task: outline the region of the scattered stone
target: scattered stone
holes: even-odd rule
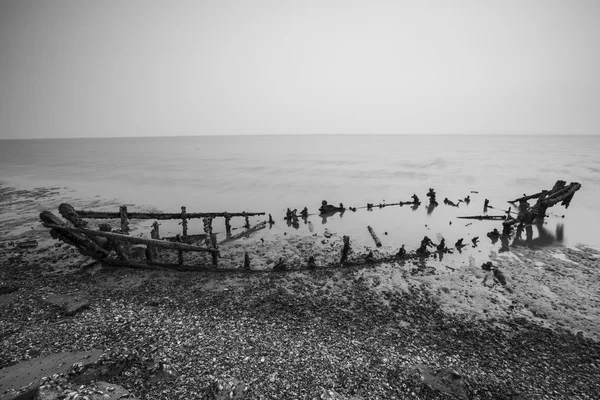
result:
[[[328,228],[326,228],[324,234],[323,234],[325,238],[330,238],[332,237],[332,233],[330,232]]]
[[[456,397],[460,399],[468,399],[465,385],[461,373],[454,369],[447,368],[437,369],[420,364],[415,369],[420,376],[423,383],[424,383],[433,389]]]
[[[159,382],[172,381],[177,379],[180,375],[174,366],[170,363],[166,361],[159,361],[150,368],[151,375],[149,379],[153,382]]]
[[[225,378],[221,379],[218,379],[213,382],[209,390],[209,400],[240,400],[245,399],[248,390],[248,386],[242,382],[234,378]]]

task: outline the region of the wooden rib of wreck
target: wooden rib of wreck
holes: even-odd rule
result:
[[[59,206],[59,213],[68,221],[70,225],[49,211],[43,211],[40,215],[40,219],[45,227],[50,228],[51,236],[76,247],[81,254],[91,257],[105,265],[138,268],[158,269],[167,268],[181,270],[217,270],[220,253],[216,237],[212,230],[212,219],[218,217],[225,217],[227,236],[230,240],[253,233],[266,226],[266,221],[233,237],[232,238],[230,219],[234,217],[245,217],[245,226],[249,226],[249,216],[265,215],[265,213],[186,213],[186,207],[182,207],[182,213],[128,213],[126,206],[121,206],[117,213],[105,212],[83,211],[75,210],[71,205],[64,203]],[[172,219],[181,219],[182,233],[171,239],[160,239],[157,220],[152,224],[151,239],[129,236],[129,220],[134,218],[163,220]],[[213,266],[207,268],[204,264],[193,266],[185,265],[184,252],[204,252],[210,255]],[[101,223],[98,230],[89,229],[87,218],[120,220],[121,225],[120,230],[114,231],[109,224]],[[188,220],[192,218],[203,218],[205,235],[188,235]],[[157,261],[159,249],[177,251],[177,264]],[[133,245],[139,251],[142,244],[141,253],[145,258],[134,257]],[[204,240],[205,246],[196,245],[198,240]]]

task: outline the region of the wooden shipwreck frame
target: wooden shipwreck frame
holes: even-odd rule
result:
[[[129,212],[126,206],[121,206],[118,212],[110,212],[75,210],[71,205],[64,203],[59,206],[59,212],[66,222],[49,211],[44,211],[39,215],[44,226],[51,229],[51,236],[76,247],[81,254],[89,256],[105,265],[136,268],[190,270],[217,270],[220,255],[219,244],[242,237],[263,229],[266,225],[266,220],[251,228],[248,217],[265,215],[265,212],[205,213],[188,213],[185,206],[181,207],[181,213]],[[130,235],[129,221],[134,219],[142,220],[155,219],[149,239]],[[158,220],[181,220],[182,232],[173,238],[160,238]],[[204,262],[199,265],[186,265],[184,256],[185,252],[207,252],[212,260],[209,267]],[[211,224],[215,218],[225,218],[226,240],[218,243]],[[99,230],[88,229],[86,219],[120,220],[120,229],[115,230],[108,224],[99,224]],[[196,235],[188,235],[188,223],[189,219],[202,219],[204,234]],[[177,263],[161,262],[159,252],[164,250],[177,251]],[[245,230],[238,234],[232,235],[231,218],[243,217]],[[196,244],[203,241],[205,246]]]

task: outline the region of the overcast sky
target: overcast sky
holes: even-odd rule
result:
[[[1,0],[0,5],[0,138],[312,133],[561,133],[600,134],[600,0],[436,0],[305,0],[123,1]]]

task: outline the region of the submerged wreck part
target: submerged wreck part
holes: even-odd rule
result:
[[[342,202],[338,207],[337,207],[330,204],[325,200],[323,200],[322,203],[321,207],[319,209],[320,212],[325,212],[344,211],[345,209]]]
[[[380,240],[377,236],[372,227],[370,226],[367,227],[367,228],[373,239],[377,247],[382,247],[382,244]]]
[[[529,224],[534,222],[534,220],[542,220],[545,218],[547,209],[559,203],[568,207],[574,195],[581,187],[581,183],[573,182],[566,186],[566,181],[558,180],[550,191],[545,190],[532,196],[525,196],[510,202],[518,202],[522,205],[516,218],[507,220],[502,224],[509,226],[519,223],[524,223]],[[537,198],[536,204],[531,207],[527,207],[526,199]]]

